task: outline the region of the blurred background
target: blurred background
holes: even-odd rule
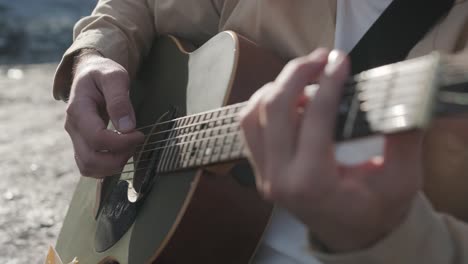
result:
[[[54,245],[79,175],[74,165],[73,154],[70,141],[63,129],[65,103],[53,101],[51,91],[53,74],[62,54],[71,43],[73,25],[78,19],[90,13],[97,0],[0,0],[0,160],[1,175],[0,180],[0,263],[5,264],[27,263],[34,264],[43,262],[49,245]]]
[[[96,0],[16,0],[12,1],[0,0],[0,63],[5,64],[27,64],[34,63],[55,62],[59,60],[64,50],[70,45],[72,37],[72,29],[75,22],[81,17],[90,13],[95,4]]]

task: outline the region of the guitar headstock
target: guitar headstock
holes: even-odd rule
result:
[[[434,112],[437,115],[444,115],[468,112],[468,59],[466,56],[448,55],[444,55],[441,61],[439,83],[440,88],[435,99]]]
[[[441,58],[440,54],[436,53],[406,61],[379,67],[362,73],[356,76],[358,96],[361,110],[367,113],[367,120],[372,130],[387,133],[392,133],[411,128],[421,128],[426,127],[431,117],[431,110],[433,106],[433,99],[436,93],[438,80],[438,74]]]
[[[337,139],[348,139],[376,133],[393,133],[410,129],[427,127],[433,116],[438,115],[468,111],[468,62],[461,57],[446,55],[436,52],[425,56],[380,67],[363,72],[353,77],[348,84],[349,88],[345,94],[339,118]]]

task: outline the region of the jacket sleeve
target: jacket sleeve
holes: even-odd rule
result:
[[[194,1],[172,0],[99,0],[95,9],[91,15],[82,19],[75,25],[73,37],[74,41],[70,48],[65,53],[57,69],[54,80],[53,91],[54,98],[63,100],[67,99],[71,84],[73,60],[74,56],[79,50],[87,48],[96,50],[105,57],[113,60],[123,66],[129,73],[131,77],[135,76],[142,57],[148,53],[157,34],[173,34],[195,42],[200,43],[208,39],[213,35],[217,33],[220,16],[223,9],[224,0],[200,0]]]
[[[67,99],[71,83],[72,66],[74,56],[80,49],[87,48],[95,49],[104,56],[113,60],[122,65],[132,75],[135,73],[140,57],[150,49],[151,42],[155,34],[152,11],[148,4],[147,0],[99,0],[95,9],[91,15],[82,19],[75,25],[73,37],[74,41],[70,48],[66,51],[57,69],[54,80],[53,91],[54,98],[65,100]]]
[[[405,264],[413,264],[417,263],[434,264],[444,263],[449,264],[457,264],[468,263],[468,226],[452,217],[435,212],[427,200],[423,195],[418,195],[413,202],[412,207],[404,222],[385,238],[370,248],[361,251],[344,254],[329,254],[319,250],[319,246],[312,243],[314,253],[319,260],[325,264],[360,264],[364,263],[383,264],[392,264],[396,263]]]

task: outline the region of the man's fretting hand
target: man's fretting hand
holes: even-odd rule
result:
[[[249,150],[249,158],[255,170],[257,188],[264,198],[274,202],[287,209],[307,225],[313,235],[332,251],[341,252],[362,249],[371,245],[381,239],[402,222],[409,209],[412,200],[420,189],[422,181],[420,155],[421,132],[409,132],[386,136],[384,156],[353,166],[346,166],[336,161],[335,154],[334,130],[339,100],[344,83],[349,75],[349,61],[345,55],[335,51],[330,53],[326,50],[320,49],[311,54],[291,61],[283,70],[275,81],[266,85],[253,95],[241,117],[241,123]],[[306,85],[317,82],[321,85],[314,97],[306,100],[302,114],[298,110],[298,104],[304,103],[303,89]]]
[[[79,56],[75,64],[75,71],[66,114],[65,128],[72,140],[75,153],[76,162],[82,175],[99,178],[117,173],[125,164],[134,151],[135,146],[143,141],[143,134],[135,130],[135,114],[129,98],[129,77],[127,71],[120,65],[111,60],[104,58],[97,52],[89,52]],[[118,132],[107,129],[109,119]]]

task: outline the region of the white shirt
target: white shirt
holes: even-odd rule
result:
[[[276,207],[273,213],[270,225],[267,228],[265,235],[253,260],[253,264],[318,264],[319,262],[311,255],[307,235],[307,228],[299,221],[284,209]],[[337,0],[337,16],[334,47],[349,53],[371,26],[388,6],[393,0]],[[371,138],[337,145],[336,154],[338,160],[345,163],[355,163],[366,159],[372,156],[381,154],[383,147],[383,141],[382,137],[373,137]],[[357,157],[356,153],[362,154]]]

